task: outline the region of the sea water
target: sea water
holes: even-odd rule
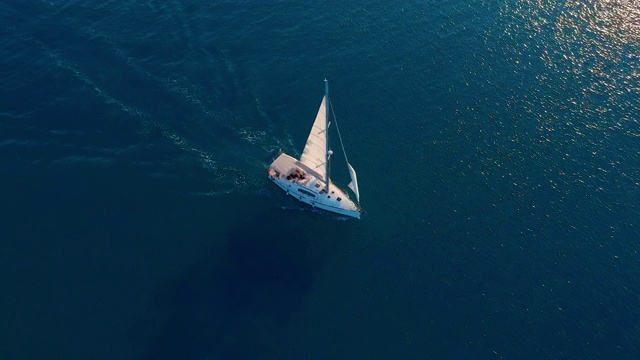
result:
[[[565,359],[636,358],[640,355],[639,174],[640,4],[633,1],[522,0],[378,1],[324,2],[296,1],[38,1],[8,0],[0,4],[0,192],[2,199],[0,238],[0,359],[352,359]],[[323,95],[323,79],[330,80],[331,97],[349,159],[357,171],[364,214],[361,220],[347,220],[314,210],[285,195],[267,179],[265,159],[276,149],[299,155]],[[336,155],[332,172],[334,181],[346,188],[349,179],[345,164]]]

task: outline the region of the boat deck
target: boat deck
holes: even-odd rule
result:
[[[359,217],[361,211],[359,206],[352,201],[344,191],[331,182],[329,188],[329,193],[325,192],[326,183],[318,178],[317,174],[298,160],[284,153],[282,153],[270,166],[268,172],[271,179],[290,195],[312,206],[321,208],[328,211],[339,213],[355,217]]]

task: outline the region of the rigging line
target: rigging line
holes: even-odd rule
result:
[[[329,102],[331,109],[334,121],[336,126],[336,130],[337,130],[340,142],[346,162],[349,163],[348,160],[346,152],[342,139],[339,128],[336,116],[335,115],[335,114],[332,102]]]

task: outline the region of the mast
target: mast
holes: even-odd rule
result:
[[[329,124],[330,126],[329,117],[329,90],[328,81],[325,77],[324,81],[325,85],[325,115],[326,125],[325,129],[326,133],[326,147],[327,151],[326,158],[326,185],[325,189],[327,194],[329,194],[330,174],[330,158],[333,152],[330,150],[329,135]]]

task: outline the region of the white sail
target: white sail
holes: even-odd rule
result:
[[[327,181],[326,176],[327,146],[327,133],[326,110],[326,96],[324,96],[305,146],[300,158],[301,162],[319,175],[320,180]]]
[[[359,204],[359,192],[357,179],[357,175],[354,168],[350,165],[352,164],[347,163],[350,176],[352,181],[348,184],[348,187],[353,191],[356,196],[356,200],[357,200]]]

